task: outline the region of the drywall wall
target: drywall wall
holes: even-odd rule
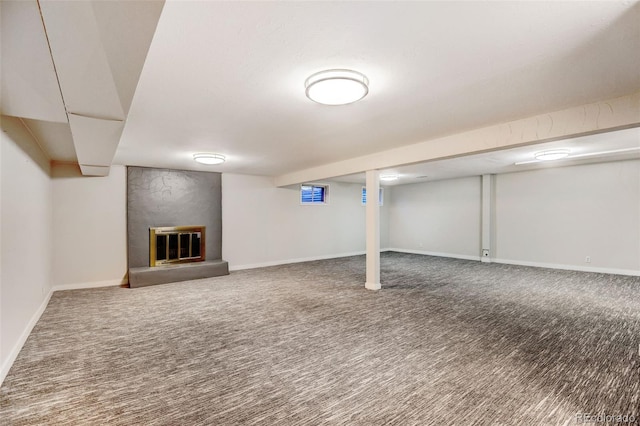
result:
[[[453,257],[479,259],[480,243],[481,182],[480,177],[463,178],[398,186],[393,188],[389,213],[389,247],[394,250]]]
[[[206,225],[206,260],[222,259],[221,202],[221,173],[133,167],[127,167],[128,252],[129,268],[149,266],[149,227]]]
[[[83,288],[97,286],[118,285],[126,281],[127,262],[126,255],[126,169],[122,166],[112,166],[108,177],[90,177],[82,176],[77,165],[54,165],[52,169],[53,207],[53,283],[56,289],[73,288]]]
[[[495,179],[495,226],[492,232],[494,255],[492,261],[506,263],[601,272],[639,275],[640,271],[640,160],[635,160],[563,167],[497,175]],[[393,187],[389,214],[389,247],[393,250],[475,259],[479,257],[481,224],[481,185],[480,176]]]
[[[51,256],[52,194],[49,173],[49,161],[19,119],[3,116],[1,120],[2,126],[1,140],[0,197],[1,201],[0,224],[0,262],[0,366],[0,383],[3,379],[47,303],[51,293]]]
[[[640,160],[634,160],[568,167],[562,167],[500,175],[496,176],[496,257],[498,261],[611,272],[640,272]],[[588,255],[590,262],[585,261]]]
[[[229,174],[222,174],[223,258],[229,262],[230,270],[305,260],[365,253],[365,208],[361,202],[362,184],[329,182],[329,203],[325,205],[301,205],[299,187],[289,188],[277,188],[270,177]],[[381,212],[381,247],[386,247],[388,238],[388,203],[385,199]],[[385,198],[389,197],[390,191],[385,190]]]
[[[347,254],[365,253],[365,210],[360,201],[362,185],[330,182],[330,204],[325,206],[300,206],[298,189],[275,188],[270,177],[231,174],[222,174],[223,259],[230,260],[231,269],[281,263],[303,259],[331,257]],[[56,289],[116,285],[123,281],[127,270],[126,213],[126,175],[124,166],[113,166],[109,177],[78,177],[77,165],[54,165],[52,169],[54,202],[53,213],[54,251],[53,282]],[[387,248],[389,238],[388,211],[392,195],[391,188],[385,188],[384,204],[381,208],[381,248]],[[79,243],[87,249],[79,255],[82,262],[74,261],[71,253]],[[84,227],[91,228],[91,239],[82,239]]]

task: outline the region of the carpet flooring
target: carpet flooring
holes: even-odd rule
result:
[[[229,276],[134,289],[116,287],[55,292],[0,389],[0,424],[5,425],[232,425],[567,425],[580,423],[580,414],[626,416],[627,423],[637,424],[640,417],[640,277],[634,277],[542,269],[395,253],[382,253],[382,291],[372,292],[364,289],[365,262],[363,256],[327,260],[234,272]]]

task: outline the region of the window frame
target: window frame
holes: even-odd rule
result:
[[[378,205],[383,207],[384,203],[384,187],[380,187],[379,190],[379,201]],[[364,200],[366,196],[366,186],[362,186],[362,188],[360,196],[361,205],[366,206],[366,202]]]
[[[330,185],[323,183],[304,183],[300,185],[299,194],[299,201],[300,205],[305,206],[309,206],[328,205],[330,198]],[[304,202],[302,196],[303,187],[306,187],[309,186],[313,188],[320,187],[324,188],[324,194],[323,201],[319,202]]]

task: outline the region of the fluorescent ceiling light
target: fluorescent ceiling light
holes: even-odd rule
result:
[[[399,175],[395,174],[383,174],[385,175],[380,175],[380,180],[386,181],[390,181],[397,180],[399,177]]]
[[[225,162],[225,156],[219,154],[209,153],[197,153],[192,156],[196,162],[207,165],[214,165],[221,164]]]
[[[539,152],[534,154],[535,159],[541,161],[550,161],[557,160],[568,157],[571,152],[567,149],[553,149],[555,150],[550,150]]]
[[[636,151],[640,150],[640,147],[633,147],[631,148],[626,148],[614,150],[603,151],[588,153],[572,155],[562,157],[562,159],[578,159],[588,157],[607,155],[614,154]],[[545,160],[537,159],[533,160],[518,162],[516,162],[515,165],[520,165],[527,164],[536,163],[549,160]]]
[[[368,93],[368,86],[369,82],[366,76],[356,71],[341,69],[333,69],[316,73],[310,76],[305,82],[305,92],[307,97],[315,102],[326,105],[342,105],[355,102],[365,97]]]
[[[640,150],[640,147],[632,147],[634,148],[629,148],[613,150],[582,154],[570,156],[569,158],[573,159],[574,158],[580,158],[601,155],[605,155],[612,154],[621,153]]]

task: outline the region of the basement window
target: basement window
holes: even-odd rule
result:
[[[302,184],[300,190],[301,198],[301,204],[305,205],[309,205],[328,204],[328,199],[329,185],[322,185]]]
[[[362,188],[361,199],[362,205],[366,205],[367,194],[366,193],[366,187],[363,186]],[[379,205],[382,206],[383,204],[383,188],[379,188]]]

